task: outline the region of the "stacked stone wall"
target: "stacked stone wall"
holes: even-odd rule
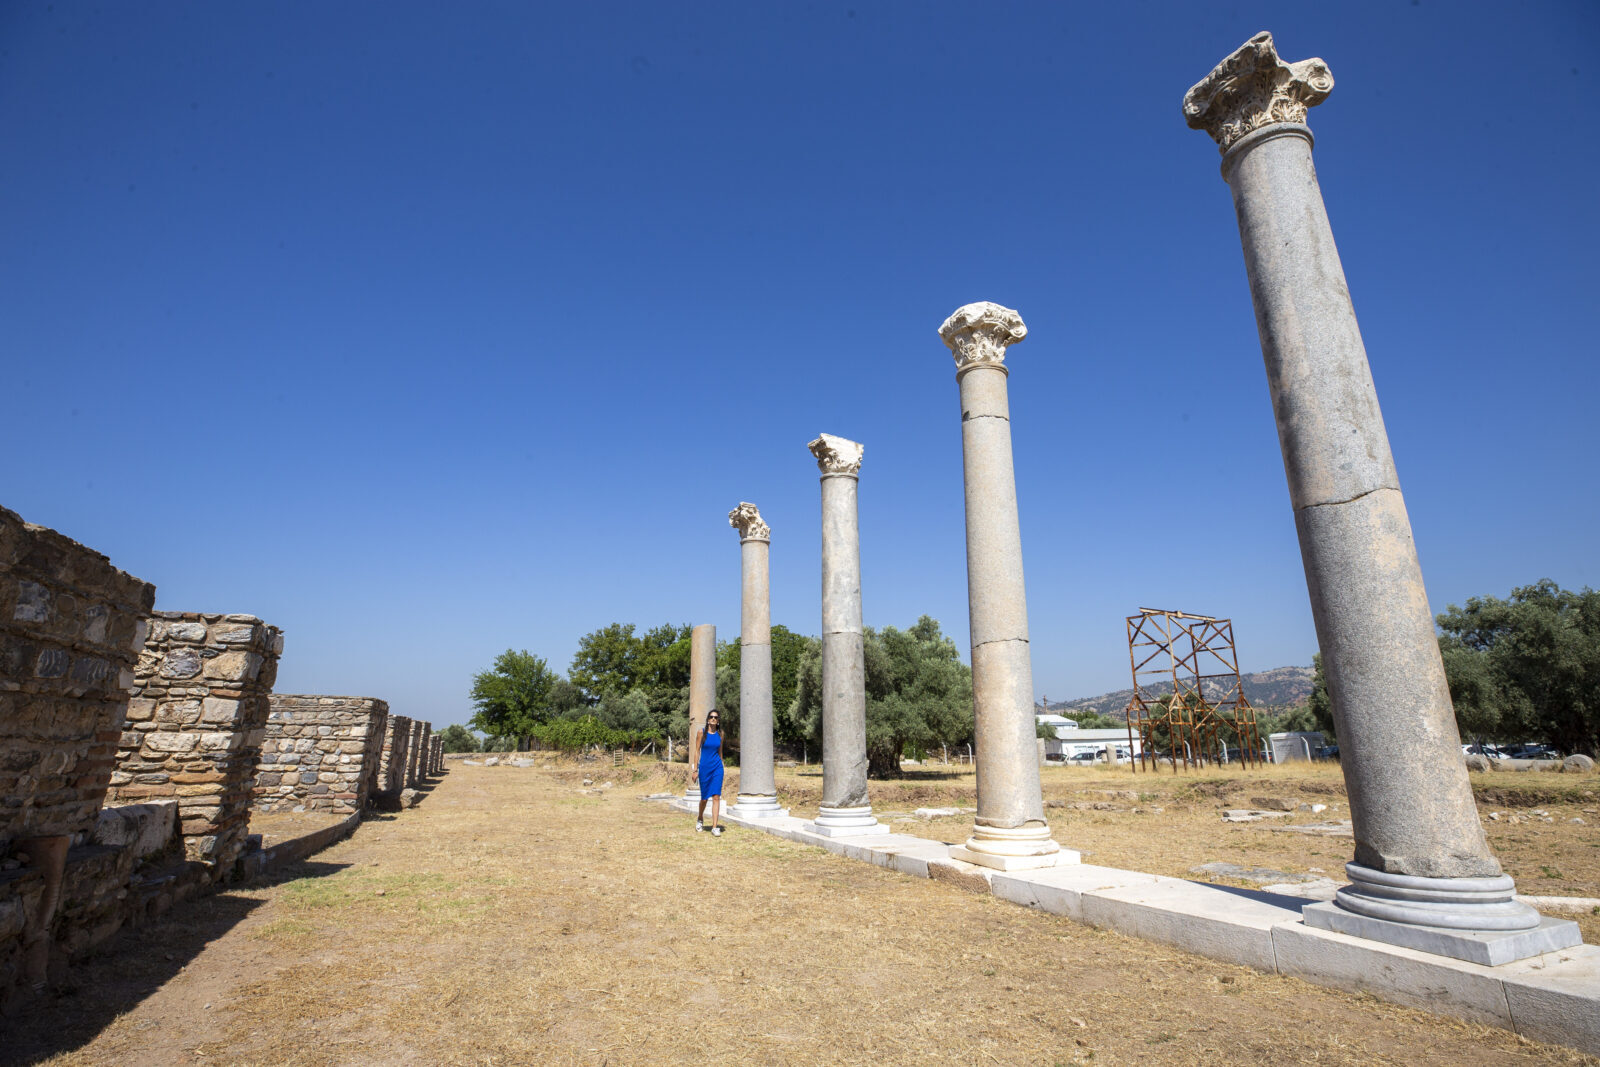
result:
[[[442,774],[444,769],[443,748],[443,737],[436,734],[433,738],[433,761],[432,766],[434,775],[438,775]]]
[[[414,787],[422,781],[420,772],[423,734],[425,724],[419,720],[412,720],[408,741],[405,780],[406,787]]]
[[[411,721],[408,717],[391,715],[385,732],[379,774],[380,787],[378,792],[385,794],[395,794],[406,787],[407,747],[411,732]]]
[[[384,700],[365,697],[305,695],[272,695],[254,790],[254,808],[259,811],[311,811],[346,814],[364,809],[376,779],[388,717],[388,706]]]
[[[110,781],[133,673],[154,601],[154,587],[113,567],[106,557],[54,531],[24,522],[16,513],[0,508],[0,1002],[20,980],[42,981],[64,880],[69,846],[83,844],[92,833]]]
[[[157,612],[139,660],[110,795],[113,802],[138,803],[172,796],[179,801],[180,830],[188,859],[208,864],[212,881],[229,878],[245,846],[257,762],[269,711],[269,698],[283,646],[282,632],[252,615]]]
[[[418,759],[418,783],[422,782],[431,777],[431,768],[430,757],[433,747],[433,737],[431,723],[423,721],[421,743]]]
[[[154,601],[154,587],[113,567],[106,557],[51,530],[23,522],[15,513],[0,507],[0,860],[18,839],[69,835],[79,844],[93,827],[115,765],[116,747],[135,666]]]

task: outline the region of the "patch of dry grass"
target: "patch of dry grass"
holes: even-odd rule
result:
[[[636,797],[681,786],[682,768],[557,763],[532,769],[460,767],[457,763],[422,807],[373,822],[315,858],[336,871],[246,891],[259,906],[147,999],[49,1064],[401,1064],[1003,1063],[1230,1064],[1598,1063],[1593,1059],[1510,1035],[1189,955],[738,828],[719,839],[692,832],[689,818]],[[929,778],[874,786],[879,809],[955,801],[971,778]],[[1130,813],[1073,811],[1061,839],[1092,833],[1093,816],[1121,816],[1133,827],[1165,825]],[[1052,794],[1122,785],[1085,771],[1080,779],[1046,779]],[[80,997],[114,980],[115,957],[89,969]],[[614,785],[595,796],[579,792],[583,772]],[[802,767],[779,784],[811,787]]]

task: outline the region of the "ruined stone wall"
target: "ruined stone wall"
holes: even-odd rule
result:
[[[444,769],[443,750],[443,737],[436,734],[433,738],[432,766],[434,775],[438,775],[442,774]]]
[[[430,722],[423,722],[421,743],[418,759],[418,783],[422,782],[431,777],[430,755],[433,748],[433,734]]]
[[[388,717],[388,705],[382,700],[363,696],[272,695],[256,779],[253,806],[258,811],[294,810],[347,814],[364,810],[375,777]]]
[[[154,601],[154,587],[113,567],[106,557],[54,531],[26,523],[15,513],[0,507],[0,1009],[14,985],[43,980],[70,845],[83,845],[92,833],[108,787],[135,666]]]
[[[112,802],[138,803],[162,797],[176,797],[187,858],[210,865],[212,880],[228,879],[245,845],[256,766],[269,710],[269,698],[283,644],[282,632],[252,615],[157,612],[139,660],[110,795]]]
[[[385,733],[379,775],[380,785],[379,792],[387,794],[397,793],[406,787],[407,746],[411,732],[411,721],[408,717],[391,715]]]
[[[425,724],[419,720],[412,720],[408,744],[405,783],[406,787],[413,787],[420,783],[421,779],[420,768],[421,762],[423,733]]]
[[[128,700],[128,689],[154,601],[154,587],[113,567],[106,557],[51,530],[23,522],[15,513],[0,507],[0,862],[18,839],[69,834],[81,842],[94,824],[115,765],[115,748]]]

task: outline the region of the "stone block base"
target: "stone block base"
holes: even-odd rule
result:
[[[1081,863],[1081,856],[1076,850],[1060,849],[1053,853],[1031,856],[1006,856],[974,851],[964,845],[956,845],[949,848],[949,858],[1002,871],[1034,870]]]
[[[891,827],[878,821],[863,825],[832,826],[808,821],[803,827],[804,831],[815,835],[833,838],[848,838],[883,835],[891,833]]]
[[[1475,931],[1455,930],[1390,921],[1352,913],[1334,903],[1321,902],[1308,905],[1303,909],[1304,922],[1308,926],[1488,966],[1496,966],[1579,945],[1583,938],[1575,921],[1544,917],[1538,927],[1521,931]]]
[[[740,794],[735,803],[725,809],[725,813],[753,819],[783,817],[789,814],[788,809],[779,807],[777,799],[773,796],[759,795],[746,795]]]

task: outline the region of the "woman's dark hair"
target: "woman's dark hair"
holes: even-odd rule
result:
[[[712,717],[715,716],[717,720],[717,725],[720,733],[720,715],[717,709],[714,708],[707,711],[706,730],[708,733]]]

